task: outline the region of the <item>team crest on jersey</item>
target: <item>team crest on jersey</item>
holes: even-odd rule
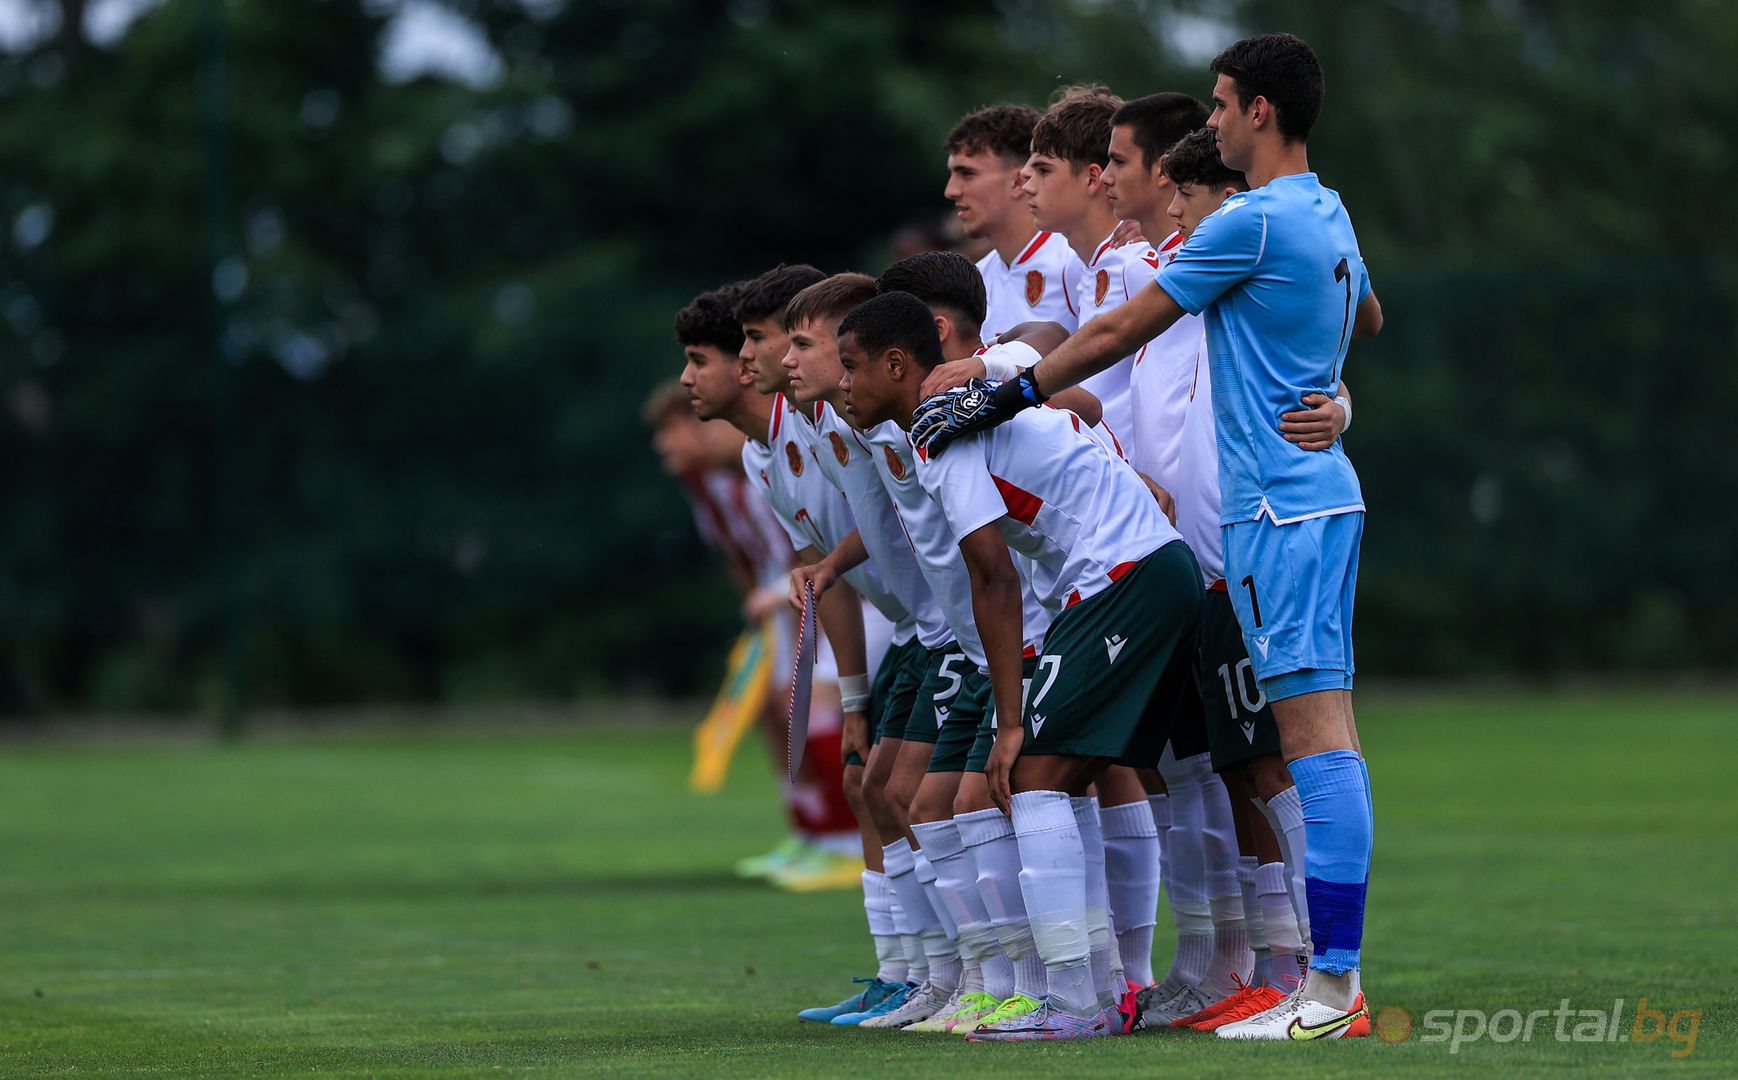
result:
[[[1035,307],[1040,301],[1045,291],[1045,279],[1043,273],[1037,270],[1030,270],[1026,276],[1026,298],[1029,305]]]
[[[898,480],[903,480],[906,475],[906,468],[903,462],[892,447],[884,447],[887,464],[892,475]]]
[[[849,464],[849,451],[847,445],[837,432],[829,432],[829,439],[835,456],[841,467]]]
[[[1096,273],[1094,306],[1102,306],[1108,293],[1110,281],[1107,269],[1099,269]]]
[[[788,464],[793,476],[801,476],[803,469],[803,462],[801,454],[794,442],[786,442],[786,447]]]

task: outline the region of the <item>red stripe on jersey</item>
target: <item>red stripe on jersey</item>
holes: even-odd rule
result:
[[[1077,414],[1069,413],[1070,420],[1075,431],[1078,432],[1081,430],[1081,424],[1080,419]]]
[[[926,447],[914,447],[915,452],[919,459],[927,462],[927,451]]]
[[[1216,580],[1207,587],[1207,591],[1224,592],[1228,591],[1226,580],[1222,578]]]
[[[1078,590],[1072,592],[1065,603],[1065,609],[1077,605],[1082,599]]]
[[[1041,498],[998,476],[992,475],[992,479],[1000,492],[1011,517],[1027,525],[1031,525],[1044,504]]]
[[[1162,252],[1168,251],[1184,242],[1186,238],[1182,232],[1176,232],[1157,249]]]
[[[1107,576],[1113,583],[1118,581],[1123,577],[1138,564],[1134,561],[1127,561],[1114,566],[1107,572]]]
[[[1023,659],[1035,659],[1038,655],[1038,651],[1036,647],[1032,645],[1026,645],[1023,650]]]
[[[781,401],[775,404],[772,412],[769,444],[776,442],[780,434],[785,404]]]
[[[1021,265],[1033,256],[1048,240],[1053,234],[1048,231],[1040,231],[1029,245],[1015,261],[1014,266]]]
[[[1095,267],[1105,252],[1111,248],[1114,242],[1114,236],[1103,242],[1095,252],[1088,265]]]

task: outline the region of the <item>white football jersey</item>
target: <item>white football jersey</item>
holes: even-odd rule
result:
[[[963,652],[982,670],[987,664],[977,629],[968,572],[943,509],[931,497],[917,477],[917,454],[906,431],[890,421],[860,434],[878,458],[877,473],[897,511],[899,520],[930,586],[932,593]],[[1026,574],[1022,572],[1023,644],[1034,656],[1048,628],[1053,614],[1041,603]]]
[[[1175,493],[1185,410],[1201,342],[1206,334],[1201,316],[1185,315],[1158,337],[1149,342],[1134,363],[1131,379],[1132,427],[1117,432],[1125,441],[1130,463],[1168,491]],[[1159,274],[1183,243],[1182,233],[1175,233],[1157,248]],[[1130,279],[1136,291],[1149,283]]]
[[[1075,299],[1084,267],[1061,234],[1043,231],[1037,233],[1010,265],[993,249],[976,263],[986,289],[987,312],[982,331],[983,340],[993,343],[1002,332],[1029,321],[1053,321],[1073,332],[1080,321]]]
[[[1159,254],[1145,242],[1113,247],[1113,238],[1106,238],[1095,250],[1078,284],[1077,306],[1081,326],[1123,304],[1139,289],[1151,283],[1153,274],[1159,264]],[[1140,350],[1120,360],[1112,366],[1083,380],[1080,385],[1099,399],[1103,408],[1103,420],[1114,432],[1132,432],[1134,407],[1131,385],[1134,369],[1145,348]]]
[[[777,400],[770,419],[765,446],[751,439],[744,443],[743,461],[750,480],[774,509],[794,549],[814,548],[825,554],[858,528],[844,496],[823,474],[802,430],[805,421],[782,395]],[[842,576],[848,583],[896,625],[909,621],[909,613],[867,562]]]
[[[1104,590],[1140,560],[1179,536],[1133,469],[1090,436],[1076,429],[1077,418],[1067,411],[1041,408],[1024,411],[1004,424],[950,444],[941,454],[923,460],[918,471],[923,486],[942,507],[955,542],[986,525],[995,523],[1011,548],[1033,560],[1033,585],[1050,601],[1069,606]]]
[[[887,491],[878,476],[875,452],[860,436],[856,429],[824,402],[816,402],[814,424],[804,426],[812,437],[812,452],[824,476],[846,497],[869,559],[868,564],[914,618],[917,636],[925,648],[937,649],[955,638],[933,595]]]
[[[1195,375],[1186,405],[1176,486],[1170,489],[1175,500],[1178,529],[1197,556],[1205,586],[1224,578],[1224,561],[1220,512],[1219,455],[1212,398],[1211,368],[1204,336],[1200,344]]]

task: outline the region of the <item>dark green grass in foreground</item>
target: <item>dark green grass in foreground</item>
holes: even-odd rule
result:
[[[1729,1075],[1737,1068],[1738,848],[1732,764],[1738,760],[1738,698],[1640,694],[1564,697],[1368,698],[1360,714],[1375,779],[1378,834],[1365,959],[1372,1004],[1429,1009],[1606,1009],[1622,997],[1626,1033],[1639,995],[1667,1011],[1702,1010],[1693,1055],[1674,1061],[1675,1043],[1559,1044],[1547,1017],[1528,1044],[1406,1042],[1254,1047],[1170,1032],[1082,1044],[978,1047],[953,1038],[825,1028],[792,1020],[797,1007],[838,999],[870,964],[860,900],[848,892],[798,898],[729,878],[733,858],[771,845],[779,830],[763,755],[742,754],[727,792],[709,799],[686,794],[687,736],[680,730],[268,740],[236,749],[178,746],[12,746],[0,748],[0,1074],[544,1074],[1249,1076],[1301,1065],[1325,1075],[1549,1074],[1578,1069],[1646,1075]]]

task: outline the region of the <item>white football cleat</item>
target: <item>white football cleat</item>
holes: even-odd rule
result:
[[[871,1017],[861,1022],[860,1027],[869,1028],[899,1028],[928,1019],[945,1007],[950,1000],[951,994],[940,990],[927,981],[898,1008],[883,1015]]]
[[[1218,1037],[1229,1039],[1288,1041],[1308,1041],[1318,1039],[1368,1037],[1371,1029],[1364,996],[1360,990],[1349,1010],[1339,1009],[1306,996],[1301,988],[1272,1008],[1243,1020],[1217,1028]]]

